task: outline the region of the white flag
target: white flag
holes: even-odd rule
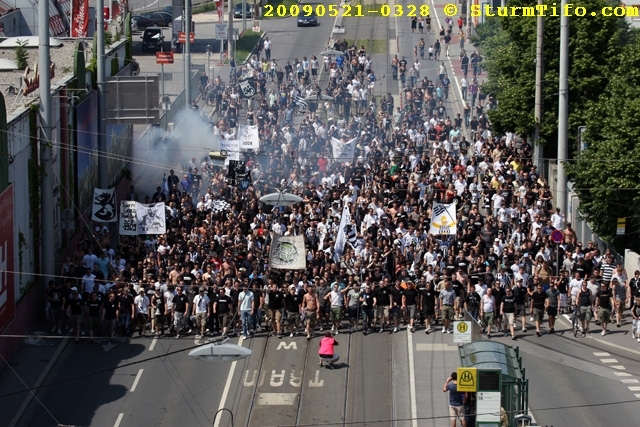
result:
[[[260,143],[259,135],[258,126],[254,125],[239,125],[238,130],[238,138],[240,151],[244,151],[253,150],[257,152],[259,149],[259,141]]]
[[[357,138],[355,138],[345,143],[333,137],[332,137],[331,141],[333,150],[333,157],[336,162],[351,162],[355,155],[355,149]]]
[[[225,159],[225,166],[228,166],[230,160],[240,161],[240,146],[238,140],[220,140],[220,147],[221,151],[226,151],[227,155]]]
[[[344,248],[347,241],[347,226],[351,224],[351,216],[346,202],[341,216],[341,220],[336,239],[334,249],[334,261],[338,263],[344,251]]]
[[[456,205],[455,203],[449,204],[443,204],[434,202],[432,211],[430,229],[429,233],[433,235],[455,235],[457,232],[457,222]]]
[[[283,236],[273,233],[269,258],[269,264],[271,268],[278,269],[300,270],[306,268],[306,250],[303,235],[291,236]]]
[[[139,234],[162,234],[166,233],[165,208],[165,204],[161,202],[153,204],[145,205],[140,203],[136,203],[137,230]]]
[[[117,221],[117,212],[115,188],[105,189],[94,188],[92,215],[92,221],[103,222],[113,222]]]
[[[120,209],[119,230],[119,235],[138,235],[137,223],[136,206],[137,202],[133,201],[121,201]]]

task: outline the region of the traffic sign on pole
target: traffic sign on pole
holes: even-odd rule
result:
[[[216,38],[219,39],[227,39],[228,29],[227,25],[225,24],[216,24]]]
[[[469,368],[457,367],[457,392],[476,392],[478,387],[478,383],[477,376],[478,373],[477,368]]]
[[[453,343],[472,343],[472,338],[471,334],[472,330],[472,326],[471,321],[454,321],[454,332]]]
[[[172,52],[156,52],[156,63],[159,64],[170,64],[174,63],[174,53]]]
[[[185,32],[181,32],[178,32],[178,43],[182,44],[186,43],[186,37]],[[195,34],[194,32],[190,32],[190,43],[194,43],[195,41]]]
[[[558,230],[554,230],[551,234],[551,238],[555,243],[559,243],[562,242],[564,236],[563,235],[562,231]]]

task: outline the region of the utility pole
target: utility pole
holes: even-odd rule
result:
[[[98,130],[98,165],[99,187],[105,189],[108,187],[107,155],[106,138],[106,93],[105,70],[105,40],[104,17],[104,0],[97,0],[96,12],[97,16],[97,52],[94,52],[97,58],[97,75],[98,97],[98,115],[99,119]]]
[[[563,162],[568,158],[568,129],[568,84],[569,48],[568,44],[569,32],[569,23],[568,16],[561,14],[560,43],[559,97],[558,128],[558,144],[557,167],[557,206],[567,216],[567,179]],[[563,11],[568,0],[562,0],[562,9]]]
[[[542,118],[542,82],[544,70],[543,44],[544,38],[544,17],[540,15],[537,18],[536,60],[535,103],[535,118],[534,153],[534,164],[538,166],[538,171],[542,172],[543,147],[539,143],[541,122]],[[544,4],[543,0],[538,0],[538,5],[542,6]]]
[[[38,6],[39,61],[40,76],[39,85],[40,107],[40,148],[42,172],[41,179],[41,242],[37,243],[41,246],[42,264],[41,275],[44,289],[48,280],[52,279],[55,272],[55,262],[54,213],[56,208],[53,195],[54,187],[54,178],[52,164],[52,139],[51,135],[52,119],[52,104],[50,70],[51,63],[50,56],[49,11],[49,1],[39,1]]]
[[[230,57],[234,54],[235,50],[235,41],[233,38],[233,0],[228,1],[229,14],[228,19],[229,19],[228,28],[228,57]]]
[[[191,0],[185,0],[184,15],[183,23],[185,28],[183,30],[185,33],[184,59],[185,65],[185,100],[187,109],[191,109],[191,80],[190,76],[191,64],[190,43],[191,23]]]

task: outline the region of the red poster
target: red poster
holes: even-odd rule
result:
[[[0,217],[0,332],[5,329],[15,316],[14,275],[14,246],[13,223],[14,216],[13,207],[13,193],[11,184],[0,196],[0,211],[2,214]]]
[[[88,33],[88,29],[89,15],[88,16],[89,7],[88,0],[72,0],[72,12],[71,37],[87,37]]]

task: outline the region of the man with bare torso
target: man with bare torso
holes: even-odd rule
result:
[[[320,311],[320,306],[318,298],[315,288],[316,287],[310,286],[307,293],[303,297],[303,301],[302,303],[306,326],[307,340],[310,340],[315,327],[318,315]]]

